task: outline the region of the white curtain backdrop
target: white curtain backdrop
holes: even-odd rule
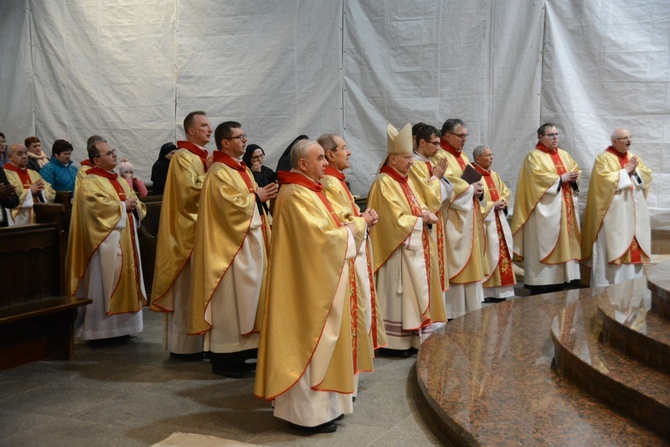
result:
[[[267,164],[273,168],[283,149],[300,133],[315,138],[326,132],[342,133],[354,153],[348,177],[355,193],[365,195],[385,152],[387,122],[396,126],[423,121],[440,128],[445,119],[457,117],[466,121],[470,136],[465,148],[469,152],[478,144],[489,144],[495,152],[494,166],[513,190],[522,157],[535,145],[535,129],[546,120],[559,124],[562,148],[570,151],[584,170],[581,193],[584,200],[594,156],[609,145],[609,134],[617,127],[628,127],[634,135],[633,148],[655,172],[649,200],[654,229],[670,229],[670,198],[661,192],[670,172],[667,148],[670,138],[670,3],[666,0],[592,0],[474,0],[469,2],[422,0],[272,0],[139,0],[46,2],[37,0],[4,0],[0,4],[0,128],[10,142],[22,142],[27,136],[38,135],[48,153],[54,140],[62,137],[74,143],[77,162],[85,157],[85,140],[92,134],[101,134],[135,164],[137,172],[147,181],[161,144],[183,137],[182,120],[192,110],[207,110],[213,126],[230,119],[241,122],[252,143],[260,144],[268,155]]]

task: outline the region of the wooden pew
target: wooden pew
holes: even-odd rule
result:
[[[0,371],[46,357],[58,359],[72,359],[74,350],[74,330],[73,325],[79,306],[89,304],[91,300],[64,296],[65,249],[62,222],[54,222],[4,228],[0,228],[0,283],[2,290],[0,297]],[[47,214],[38,215],[38,219],[47,219],[48,212],[55,212],[54,216],[59,216],[55,209],[61,205],[46,204]],[[56,219],[64,219],[62,215]]]
[[[162,195],[150,195],[140,200],[147,206],[147,213],[138,230],[138,239],[140,247],[140,255],[145,286],[148,295],[150,295],[152,287],[155,268],[156,245],[161,209],[162,199]]]

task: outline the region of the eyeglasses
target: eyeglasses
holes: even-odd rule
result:
[[[628,141],[632,140],[632,136],[626,136],[624,137],[616,137],[615,140],[617,140],[622,141],[620,140]]]
[[[247,134],[243,134],[233,137],[223,138],[227,140],[238,139],[242,141],[243,140],[247,140]]]
[[[546,136],[550,138],[557,138],[559,137],[559,133],[553,133],[549,134],[545,134],[544,136]]]
[[[440,144],[440,140],[436,140],[438,141],[427,141],[428,144],[431,144],[435,146],[439,146]]]
[[[101,154],[93,158],[99,158],[105,156],[112,156],[116,155],[116,150],[112,150],[105,154]]]
[[[459,138],[460,139],[465,139],[470,135],[467,133],[461,134],[457,134],[452,132],[448,132],[448,133],[453,135]]]

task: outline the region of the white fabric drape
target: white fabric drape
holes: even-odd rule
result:
[[[594,156],[609,145],[609,136],[616,127],[628,127],[635,137],[633,147],[655,173],[648,201],[654,229],[670,229],[670,196],[661,194],[661,185],[670,180],[670,160],[662,155],[670,140],[670,4],[667,0],[593,0],[474,0],[469,2],[422,0],[321,0],[243,0],[222,2],[213,0],[148,0],[43,2],[38,0],[8,0],[0,3],[0,130],[14,143],[36,133],[48,152],[55,138],[66,138],[75,145],[75,161],[85,158],[85,140],[93,133],[101,134],[135,164],[136,172],[146,180],[162,143],[183,137],[182,120],[192,110],[207,110],[213,127],[227,119],[240,120],[252,143],[260,144],[267,153],[266,163],[274,168],[283,148],[299,134],[342,133],[353,151],[352,168],[347,175],[354,193],[365,196],[386,150],[385,125],[425,121],[439,127],[447,117],[465,119],[470,136],[465,148],[468,152],[478,144],[490,144],[496,156],[494,167],[513,191],[523,155],[535,145],[534,131],[543,121],[557,122],[561,133],[561,145],[583,166],[582,195],[586,189]]]

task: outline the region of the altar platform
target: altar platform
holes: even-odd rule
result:
[[[446,437],[456,445],[491,446],[626,446],[630,445],[647,446],[670,445],[670,378],[668,374],[670,337],[668,302],[670,287],[670,262],[651,267],[646,277],[604,289],[580,289],[515,299],[487,307],[450,322],[422,345],[417,361],[418,384],[434,413],[435,420]]]

